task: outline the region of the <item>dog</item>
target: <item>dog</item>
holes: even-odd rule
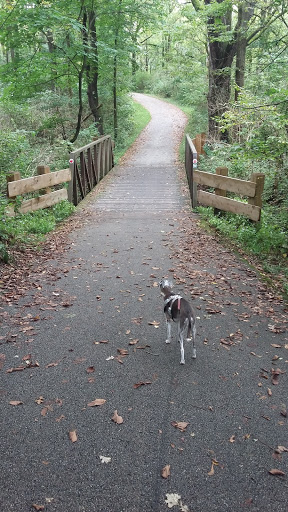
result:
[[[159,283],[160,290],[164,300],[164,313],[166,318],[167,328],[167,337],[166,342],[167,344],[171,342],[171,325],[172,321],[178,323],[178,340],[180,344],[181,357],[180,364],[185,364],[184,343],[184,334],[187,328],[187,335],[186,340],[191,339],[192,334],[192,358],[196,359],[196,349],[195,345],[196,331],[196,318],[195,313],[187,300],[179,295],[173,293],[172,289],[173,285],[168,279],[162,279]]]

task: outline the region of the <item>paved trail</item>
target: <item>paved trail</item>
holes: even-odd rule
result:
[[[122,164],[107,176],[78,217],[84,223],[70,234],[70,247],[62,256],[48,261],[40,274],[36,265],[28,280],[34,285],[17,302],[11,301],[0,309],[3,331],[2,342],[1,427],[1,512],[24,512],[34,510],[65,512],[163,512],[169,510],[197,512],[264,511],[283,512],[288,510],[287,453],[276,453],[277,446],[288,446],[286,407],[287,403],[287,319],[282,304],[258,280],[256,274],[197,225],[197,217],[186,210],[187,200],[177,170],[177,149],[185,123],[185,116],[172,105],[137,94],[135,98],[151,111],[152,120]],[[162,301],[155,283],[165,275],[173,276],[179,290],[193,302],[198,318],[197,359],[192,361],[190,344],[186,348],[186,366],[180,366],[180,352],[177,342],[166,346]],[[170,466],[170,476],[166,479],[160,475],[166,465]],[[282,470],[287,476],[272,476],[270,469]],[[116,412],[124,421],[118,425],[111,418]],[[102,405],[87,406],[97,399],[106,400]],[[71,441],[68,432],[76,432],[77,440]],[[178,422],[188,423],[182,432]],[[10,371],[25,365],[25,370]]]

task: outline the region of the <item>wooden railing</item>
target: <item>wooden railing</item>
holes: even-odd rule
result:
[[[10,204],[5,213],[9,216],[14,216],[15,212],[14,203],[17,196],[23,196],[36,192],[38,196],[23,200],[17,211],[22,214],[44,208],[54,205],[63,200],[67,200],[67,188],[61,188],[57,190],[51,190],[51,187],[57,186],[66,182],[69,182],[71,178],[71,174],[69,169],[60,170],[52,173],[51,174],[49,166],[37,166],[37,176],[22,179],[19,172],[10,173],[7,177],[7,195],[10,201]]]
[[[228,177],[228,167],[218,167],[215,174],[197,170],[198,154],[194,143],[187,134],[186,136],[185,155],[185,165],[192,204],[192,208],[196,207],[198,202],[205,205],[214,207],[214,213],[218,213],[223,210],[237,214],[244,215],[256,222],[260,221],[265,175],[262,173],[253,173],[248,181]],[[230,192],[240,196],[248,196],[248,202],[244,202],[226,197],[226,192]],[[214,194],[210,192],[201,190],[197,190],[197,184],[207,186],[215,189]]]
[[[68,197],[69,201],[76,205],[85,197],[114,166],[113,147],[111,136],[107,135],[79,149],[70,153],[69,163],[71,172],[71,179],[68,190]]]

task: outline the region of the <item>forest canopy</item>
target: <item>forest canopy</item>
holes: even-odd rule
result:
[[[246,178],[253,172],[264,172],[266,177],[264,196],[267,212],[272,211],[273,222],[287,240],[288,218],[288,168],[287,157],[288,135],[288,0],[79,0],[37,0],[33,2],[22,0],[0,0],[0,119],[2,130],[0,145],[0,189],[2,198],[5,194],[6,173],[20,170],[22,178],[33,174],[37,165],[45,163],[53,170],[66,166],[68,151],[91,141],[92,137],[110,133],[116,144],[116,152],[124,148],[134,123],[134,109],[130,91],[151,93],[175,101],[187,111],[190,119],[189,132],[193,136],[201,132],[207,133],[206,155],[200,163],[202,169],[212,171],[218,165],[227,165],[231,176]],[[281,254],[287,254],[288,247],[281,241]]]

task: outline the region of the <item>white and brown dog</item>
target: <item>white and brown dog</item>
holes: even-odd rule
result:
[[[193,343],[192,350],[192,358],[196,359],[195,337],[196,339],[196,316],[191,306],[186,299],[177,294],[174,294],[172,290],[172,283],[166,279],[162,279],[159,283],[160,289],[164,299],[164,312],[167,324],[167,336],[166,343],[171,343],[171,324],[172,320],[178,324],[178,340],[180,344],[181,357],[180,364],[185,364],[184,349],[184,334],[187,329],[187,335],[186,340],[191,339],[191,334]]]

